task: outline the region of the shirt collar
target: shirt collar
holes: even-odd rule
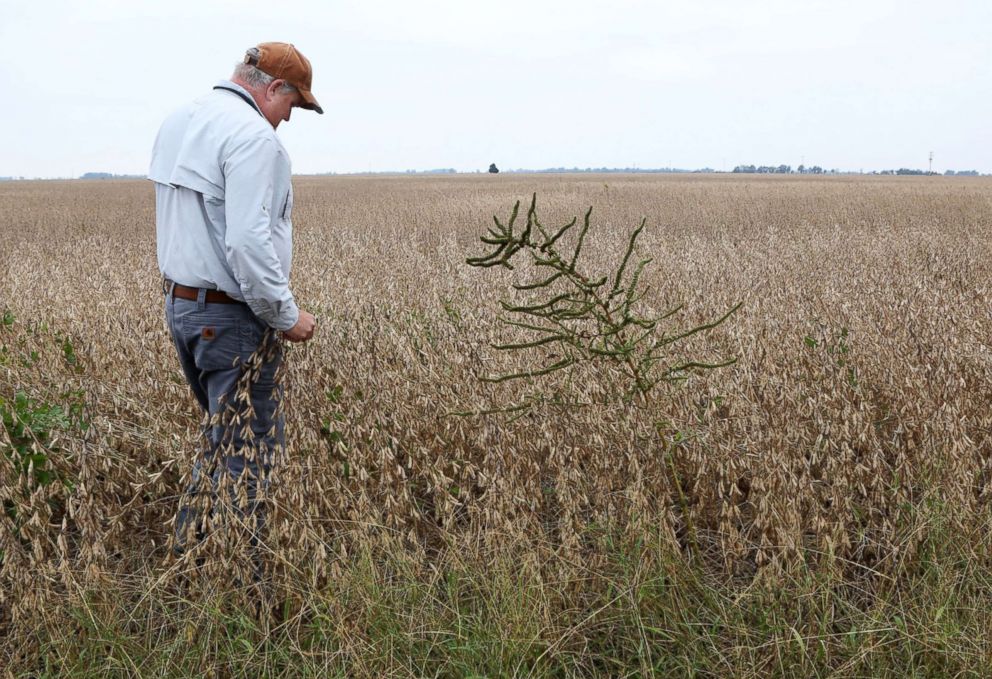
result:
[[[226,90],[234,94],[240,94],[246,101],[246,103],[250,104],[260,115],[264,117],[263,113],[248,90],[241,86],[229,80],[220,80],[214,87],[215,90],[219,89]]]

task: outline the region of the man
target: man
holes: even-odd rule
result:
[[[229,81],[220,81],[211,92],[171,114],[162,125],[153,148],[149,177],[155,184],[158,264],[163,278],[166,319],[185,377],[203,410],[210,415],[205,454],[195,461],[191,482],[176,519],[177,551],[182,551],[191,536],[203,534],[205,514],[190,507],[205,479],[211,479],[211,493],[200,494],[201,505],[212,504],[219,486],[230,485],[238,514],[259,523],[263,517],[255,495],[264,483],[275,449],[284,446],[283,416],[277,407],[281,392],[276,373],[282,358],[278,337],[298,343],[312,338],[317,319],[298,307],[289,285],[292,248],[291,212],[293,203],[289,157],[275,132],[281,121],[289,121],[294,106],[323,113],[311,91],[311,63],[290,43],[267,42],[249,50]]]

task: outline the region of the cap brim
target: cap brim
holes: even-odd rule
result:
[[[304,100],[304,103],[299,107],[317,112],[319,114],[323,114],[323,110],[311,92],[301,89],[300,88],[300,93]]]

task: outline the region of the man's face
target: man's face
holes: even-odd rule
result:
[[[262,107],[264,115],[275,129],[283,121],[289,121],[292,109],[299,106],[304,102],[302,96],[297,90],[287,91],[283,90],[282,86],[285,81],[281,80],[275,80],[266,87],[264,99],[266,104]]]

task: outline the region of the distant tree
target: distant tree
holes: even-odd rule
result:
[[[787,174],[791,173],[791,166],[782,164],[776,168],[776,173]]]
[[[798,165],[797,172],[800,174],[804,174],[806,173],[806,169],[804,165],[802,163],[799,167]]]
[[[494,162],[489,167],[488,172],[494,174],[500,173],[499,172],[499,170]]]

